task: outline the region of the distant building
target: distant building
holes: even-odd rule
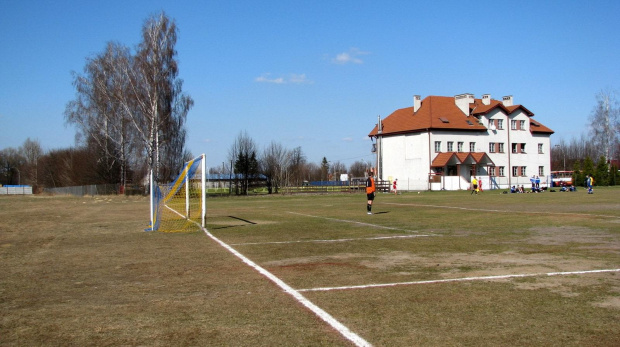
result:
[[[553,131],[539,122],[532,119],[534,114],[522,105],[513,105],[513,96],[504,96],[501,101],[493,99],[488,93],[477,99],[471,94],[461,94],[453,97],[429,96],[422,100],[418,94],[413,97],[413,106],[396,110],[383,120],[379,119],[381,129],[376,125],[369,135],[376,143],[378,178],[399,177],[399,190],[450,190],[469,189],[471,178],[474,175],[482,180],[483,189],[505,189],[515,185],[528,187],[531,176],[540,176],[542,186],[546,186],[550,172],[550,137]]]

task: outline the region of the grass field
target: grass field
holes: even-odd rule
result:
[[[592,196],[585,193],[501,194],[489,190],[475,197],[466,192],[431,192],[377,195],[372,215],[366,215],[364,194],[266,196],[208,199],[207,232],[179,233],[143,232],[148,224],[148,199],[137,197],[90,197],[0,196],[0,345],[97,346],[139,345],[158,346],[348,346],[367,343],[377,346],[620,346],[620,188],[598,188]],[[335,328],[307,307],[308,303],[331,317],[342,328]],[[362,340],[352,341],[346,330]]]

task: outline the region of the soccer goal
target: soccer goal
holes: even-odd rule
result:
[[[177,178],[172,183],[163,183],[155,182],[151,172],[150,219],[151,223],[147,231],[180,232],[196,231],[205,226],[206,222],[206,158],[204,154],[186,162]]]

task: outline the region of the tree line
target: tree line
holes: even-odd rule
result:
[[[319,181],[330,181],[339,179],[341,174],[347,174],[351,177],[363,177],[371,163],[361,160],[355,161],[348,167],[340,161],[330,162],[325,156],[320,163],[309,162],[301,147],[289,149],[274,141],[261,150],[253,139],[245,132],[241,132],[230,148],[227,162],[209,168],[209,173],[235,177],[235,194],[246,195],[249,189],[256,185],[267,186],[269,193],[278,193],[280,188],[288,186],[302,186],[304,182]],[[28,138],[18,149],[10,147],[0,150],[0,185],[20,184],[33,186],[35,191],[39,192],[45,187],[60,187],[99,184],[121,184],[119,174],[121,170],[119,162],[113,163],[108,162],[105,151],[97,146],[82,146],[74,148],[57,149],[44,152],[39,141]],[[143,164],[131,170],[131,176],[135,180],[133,185],[144,191],[148,185],[147,176],[147,166]],[[181,162],[171,176],[178,174],[182,167]],[[185,160],[191,159],[191,152]]]
[[[324,156],[320,164],[308,162],[306,157],[301,147],[289,149],[274,141],[269,144],[261,151],[255,141],[250,137],[246,131],[241,131],[228,151],[228,164],[223,162],[221,166],[210,167],[209,174],[231,175],[237,181],[235,185],[235,193],[245,195],[252,186],[259,184],[266,185],[269,193],[278,193],[280,188],[290,186],[301,186],[306,182],[339,180],[341,174],[347,174],[351,177],[363,177],[370,163],[359,160],[353,163],[347,168],[345,164],[339,161],[330,162]]]

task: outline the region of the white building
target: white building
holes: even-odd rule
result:
[[[541,187],[548,186],[550,171],[550,137],[554,131],[531,118],[535,115],[522,105],[513,105],[513,96],[505,96],[502,101],[494,100],[488,93],[476,100],[472,94],[461,94],[453,97],[429,96],[422,100],[418,94],[413,97],[413,107],[398,109],[382,121],[380,132],[376,124],[369,136],[376,142],[378,179],[391,180],[398,178],[399,190],[450,190],[469,189],[472,174],[481,180],[483,189],[503,189],[519,185],[529,188],[531,176],[540,176]]]

